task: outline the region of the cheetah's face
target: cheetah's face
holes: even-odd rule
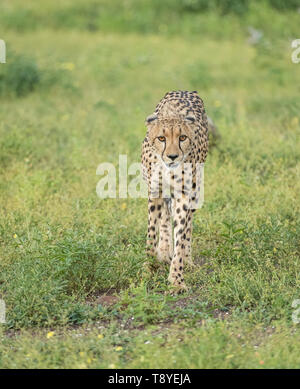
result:
[[[174,120],[152,120],[147,123],[149,130],[148,134],[157,154],[168,168],[175,168],[184,161],[186,157],[190,152],[192,147],[194,136],[194,132],[192,129],[192,122],[183,120],[182,121]]]

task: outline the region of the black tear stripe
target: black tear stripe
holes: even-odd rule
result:
[[[164,143],[164,149],[162,154],[162,158],[163,160],[164,151],[165,153],[167,138],[166,141]]]
[[[179,142],[179,148],[181,151],[184,156],[183,150],[181,148],[180,143],[180,139]]]

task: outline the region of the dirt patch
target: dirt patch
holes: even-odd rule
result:
[[[116,291],[109,290],[111,291],[109,293],[95,294],[90,296],[86,299],[86,303],[90,305],[97,305],[99,304],[105,307],[109,307],[114,305],[119,301],[119,297],[115,295]]]
[[[118,305],[121,297],[117,295],[117,291],[111,291],[103,292],[104,291],[89,296],[86,300],[86,304],[93,306],[101,305],[107,309],[108,312],[115,311],[111,318],[109,316],[93,322],[81,324],[66,325],[65,327],[39,328],[26,329],[25,331],[31,334],[32,336],[45,337],[49,331],[54,331],[57,336],[63,336],[67,333],[73,333],[75,337],[85,336],[92,331],[103,331],[111,325],[112,321],[116,322],[121,330],[135,331],[133,330],[141,331],[145,330],[148,324],[140,322],[133,317],[124,317],[123,310],[127,308],[127,304]],[[204,314],[206,313],[218,320],[229,320],[231,315],[230,309],[227,311],[223,309],[214,309],[214,307],[205,305],[204,307],[196,303],[201,303],[201,292],[190,295],[181,297],[167,303],[168,307],[174,313],[161,319],[155,320],[153,324],[158,327],[153,332],[153,336],[174,326],[180,326],[188,317],[190,310],[196,312],[195,317],[198,311],[201,315],[202,309]],[[4,332],[7,337],[15,337],[24,332],[23,330],[17,330],[11,329]],[[196,324],[200,326],[205,324],[206,319],[199,318]],[[187,311],[186,317],[180,317],[181,311]],[[176,312],[180,313],[176,321]],[[117,314],[114,307],[117,307]]]
[[[114,305],[118,302],[119,298],[117,296],[107,295],[101,295],[103,296],[99,296],[94,302],[98,304],[100,304],[107,307]]]
[[[230,316],[230,312],[227,312],[223,310],[217,309],[216,308],[213,312],[213,315],[215,319],[224,320],[228,319]]]
[[[191,307],[198,301],[201,301],[201,295],[199,294],[194,294],[194,295],[186,297],[181,298],[176,301],[173,302],[169,305],[171,309],[175,310],[179,308],[179,309],[183,309]],[[206,307],[209,309],[214,318],[220,320],[225,320],[229,318],[230,318],[231,314],[230,309],[228,311],[219,309],[211,309],[214,308],[210,306]]]
[[[179,308],[185,308],[194,302],[194,301],[199,300],[200,300],[200,295],[195,295],[191,296],[185,297],[179,299],[175,301],[170,304],[170,308],[174,309]]]

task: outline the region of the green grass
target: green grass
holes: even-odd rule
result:
[[[7,368],[130,368],[295,368],[299,366],[299,327],[292,322],[292,301],[300,298],[300,155],[299,96],[300,66],[291,62],[291,40],[298,38],[299,15],[292,10],[279,11],[266,3],[253,2],[242,13],[235,9],[222,10],[218,6],[196,12],[185,7],[193,2],[176,2],[170,11],[167,2],[124,2],[120,11],[118,2],[61,2],[59,6],[49,1],[41,7],[34,1],[20,2],[16,0],[5,4],[0,14],[1,36],[8,48],[7,65],[0,64],[0,294],[7,306],[7,323],[0,325],[0,368]],[[150,274],[144,271],[147,212],[146,199],[99,199],[96,194],[97,166],[102,162],[118,164],[119,154],[128,154],[128,163],[139,161],[141,145],[145,132],[144,120],[167,91],[176,89],[197,90],[204,100],[208,114],[215,120],[222,136],[216,147],[210,150],[205,169],[205,205],[194,218],[193,253],[196,269],[187,269],[185,279],[190,288],[186,295],[174,297],[168,293],[167,268]],[[254,46],[247,43],[249,25],[265,33],[260,42]],[[108,306],[101,295],[115,296]],[[55,334],[47,339],[50,330]]]
[[[184,328],[174,325],[165,328],[150,326],[142,330],[132,330],[124,329],[113,326],[108,330],[103,330],[100,325],[93,327],[83,327],[80,331],[76,330],[68,331],[63,330],[59,333],[55,333],[49,339],[46,332],[33,336],[26,332],[13,338],[2,337],[0,359],[2,368],[77,368],[81,369],[90,368],[181,368],[222,368],[226,369],[247,368],[253,369],[264,368],[298,368],[300,363],[298,348],[299,332],[280,327],[267,329],[256,325],[251,330],[235,323],[231,325],[220,323],[204,323],[196,328]]]

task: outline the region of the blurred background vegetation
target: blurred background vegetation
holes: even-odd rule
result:
[[[91,31],[115,31],[143,33],[164,33],[168,34],[185,33],[203,33],[209,31],[220,37],[229,34],[229,25],[228,20],[234,20],[231,16],[238,16],[236,23],[241,25],[250,20],[255,14],[256,23],[262,21],[267,22],[265,27],[272,28],[272,17],[276,11],[285,12],[285,11],[294,12],[299,9],[299,0],[208,0],[167,0],[163,1],[155,0],[129,0],[119,1],[95,0],[87,1],[79,0],[75,2],[70,0],[64,0],[57,3],[47,1],[41,6],[37,1],[29,0],[25,3],[19,0],[8,2],[1,1],[1,14],[0,19],[2,28],[8,28],[20,31],[32,30],[40,28],[66,28],[85,29]],[[224,21],[227,28],[221,35],[222,28],[211,24],[209,19],[205,22],[205,17],[212,14],[216,17],[228,16]],[[292,26],[287,26],[281,33],[289,30]],[[198,21],[202,21],[201,26]]]

